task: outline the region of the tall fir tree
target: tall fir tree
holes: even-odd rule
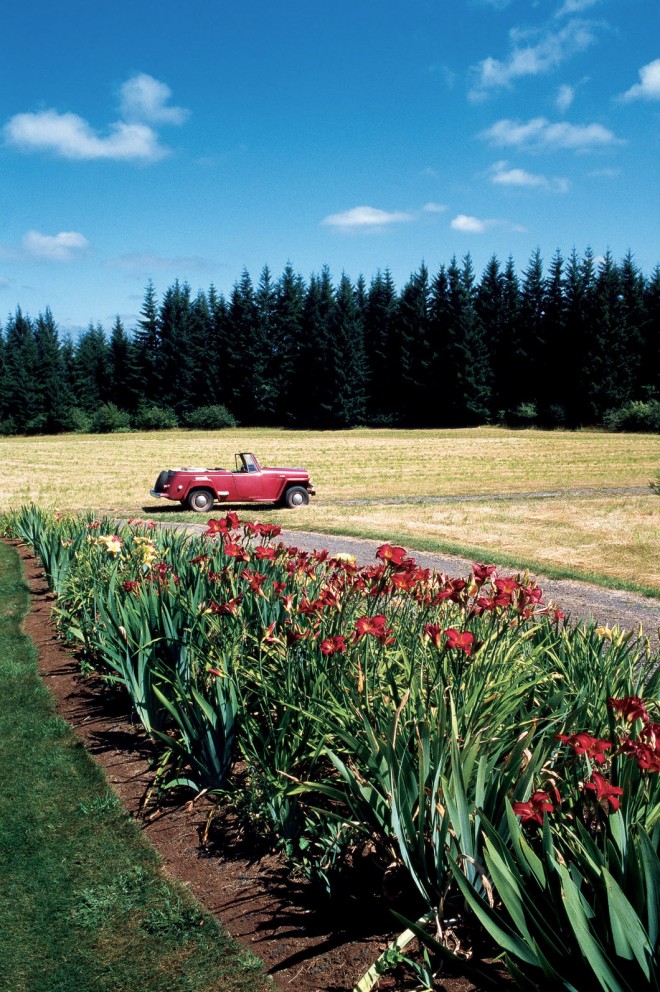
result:
[[[335,303],[330,323],[328,363],[326,373],[330,387],[324,408],[324,415],[328,426],[339,428],[353,427],[364,423],[366,412],[366,364],[364,350],[363,326],[356,308],[353,287],[348,276],[343,273],[336,291]]]
[[[401,410],[403,422],[413,426],[426,426],[433,422],[435,406],[437,402],[437,385],[435,381],[435,354],[430,317],[430,289],[428,268],[423,262],[418,271],[413,273],[401,292],[398,303],[395,331],[400,361],[397,388],[397,401]]]
[[[294,271],[290,263],[288,263],[277,282],[275,290],[273,335],[269,352],[270,361],[269,378],[272,400],[272,422],[277,425],[289,425],[295,423],[295,411],[296,403],[292,401],[294,373],[298,353],[302,344],[305,288],[302,277]]]
[[[100,324],[91,324],[79,337],[75,346],[72,379],[75,404],[86,413],[92,415],[97,411],[99,406],[110,401],[110,362],[108,345],[103,328]]]
[[[133,337],[135,357],[136,372],[134,388],[141,402],[152,403],[159,400],[162,392],[159,376],[159,348],[158,305],[155,290],[151,279],[147,286],[138,324]]]
[[[178,417],[183,417],[192,408],[191,391],[193,383],[193,370],[189,337],[190,305],[190,286],[186,283],[180,283],[178,279],[165,293],[158,312],[157,378],[159,389],[158,400],[162,406],[173,409]]]
[[[367,366],[367,419],[374,426],[393,426],[399,423],[400,415],[398,400],[398,389],[400,385],[400,357],[396,327],[398,300],[390,270],[386,269],[378,272],[371,282],[364,307],[364,337]]]
[[[18,307],[15,314],[8,319],[5,331],[5,392],[7,408],[6,413],[19,433],[38,432],[43,429],[42,398],[37,379],[38,353],[31,320]]]
[[[139,387],[137,386],[138,370],[135,345],[127,333],[118,314],[111,330],[109,346],[109,361],[110,395],[111,401],[121,409],[133,413],[137,408],[140,397]]]
[[[333,346],[331,337],[336,303],[331,276],[328,267],[324,266],[320,275],[312,275],[304,295],[300,341],[294,357],[289,405],[292,411],[293,422],[300,427],[319,428],[326,426],[332,399],[332,384],[328,373],[330,358]]]
[[[43,432],[48,433],[58,433],[70,427],[70,411],[74,403],[72,388],[64,361],[57,326],[48,307],[44,313],[39,315],[34,323],[34,332],[37,355],[37,362],[35,372],[35,381],[40,394],[40,415],[43,419]]]

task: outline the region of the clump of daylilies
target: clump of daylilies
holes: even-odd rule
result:
[[[453,576],[423,567],[401,546],[383,542],[371,563],[361,566],[351,556],[287,546],[279,526],[242,520],[232,511],[211,520],[201,537],[161,529],[134,517],[124,527],[109,519],[50,517],[31,507],[12,517],[13,530],[34,545],[57,596],[61,634],[81,649],[85,663],[125,690],[143,727],[163,756],[157,777],[161,788],[191,789],[220,806],[230,805],[241,823],[270,837],[302,872],[330,892],[339,877],[349,878],[364,848],[383,873],[383,899],[391,899],[385,877],[408,877],[395,908],[406,917],[422,902],[421,933],[430,924],[437,939],[468,905],[511,959],[511,972],[532,987],[636,989],[655,979],[658,913],[645,914],[647,878],[660,878],[660,729],[659,712],[660,668],[649,647],[615,628],[569,624],[530,574],[500,575],[494,565],[474,563],[468,576]],[[629,904],[637,915],[621,925],[611,914]],[[634,934],[636,954],[623,954],[620,933]],[[587,932],[599,948],[592,962],[581,943]]]

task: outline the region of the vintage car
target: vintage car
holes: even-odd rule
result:
[[[216,502],[248,502],[281,504],[293,508],[308,504],[310,495],[316,495],[307,470],[300,468],[262,467],[253,453],[243,452],[235,455],[235,469],[179,468],[161,471],[151,492],[152,496],[178,501],[194,512],[209,512]]]

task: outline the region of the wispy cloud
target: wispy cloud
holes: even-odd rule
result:
[[[213,262],[209,259],[199,256],[166,257],[146,252],[127,254],[114,259],[110,259],[105,262],[106,267],[118,269],[140,276],[147,275],[155,271],[204,271],[213,267]]]
[[[477,82],[468,94],[472,100],[482,99],[492,91],[503,88],[511,88],[514,81],[520,78],[545,74],[558,67],[569,57],[590,47],[596,41],[595,22],[578,19],[572,19],[559,29],[524,32],[514,28],[510,33],[513,49],[505,60],[488,57],[471,68]]]
[[[640,82],[634,85],[622,95],[620,99],[627,102],[640,99],[645,100],[660,100],[660,59],[656,59],[639,69]]]
[[[409,222],[415,219],[413,214],[400,211],[389,212],[369,206],[358,206],[343,212],[327,216],[320,223],[343,231],[360,230],[364,231],[382,229],[393,224]]]
[[[555,192],[566,193],[570,188],[570,183],[568,179],[561,177],[550,178],[544,175],[532,173],[524,169],[510,166],[505,160],[494,163],[491,169],[491,182],[496,185],[512,187],[535,188]]]
[[[494,218],[479,218],[475,216],[459,214],[453,218],[450,224],[451,229],[460,233],[473,234],[482,234],[493,228],[502,228],[514,233],[526,233],[527,229],[521,225],[513,223],[507,220]]]
[[[8,288],[10,284],[10,280],[8,278],[0,276],[0,290],[7,288]]]
[[[555,105],[560,113],[564,113],[569,109],[573,102],[575,97],[575,88],[567,84],[562,84],[559,88],[555,100]]]
[[[494,221],[490,220],[480,219],[474,216],[460,214],[453,218],[450,224],[451,229],[457,231],[465,233],[474,233],[481,234],[494,225]]]
[[[426,213],[437,214],[445,212],[448,209],[446,205],[433,202],[428,202],[422,206],[422,212]]]
[[[600,124],[573,125],[566,122],[552,123],[544,117],[538,117],[525,122],[508,119],[501,119],[479,134],[480,137],[499,147],[514,147],[520,149],[549,151],[562,149],[585,151],[595,148],[624,144],[612,131]]]
[[[555,17],[559,18],[563,16],[584,12],[583,11],[590,8],[600,2],[600,0],[564,0],[564,2],[555,14]]]
[[[0,256],[14,260],[31,260],[61,262],[69,262],[85,253],[90,247],[87,239],[81,233],[73,231],[63,231],[53,235],[44,234],[35,230],[30,230],[23,236],[19,246],[0,245]]]
[[[167,105],[173,93],[168,85],[145,73],[140,73],[127,80],[120,88],[120,110],[122,118],[127,121],[147,122],[157,124],[166,124],[181,125],[189,118],[189,111],[185,108]]]
[[[140,74],[128,80],[121,88],[121,105],[122,119],[109,124],[104,133],[99,133],[83,118],[72,112],[61,113],[54,109],[15,114],[3,127],[3,136],[6,144],[25,152],[45,151],[70,160],[156,161],[168,154],[168,149],[160,144],[159,136],[151,124],[182,124],[188,113],[181,108],[166,106],[170,93],[169,87],[145,74]]]

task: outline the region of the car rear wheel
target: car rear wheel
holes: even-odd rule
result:
[[[212,509],[214,502],[214,495],[210,490],[204,489],[197,489],[190,493],[187,498],[187,507],[194,512],[207,512]]]
[[[307,490],[301,486],[294,486],[287,489],[284,498],[284,503],[289,508],[296,508],[300,506],[307,505],[309,502],[309,496]]]

